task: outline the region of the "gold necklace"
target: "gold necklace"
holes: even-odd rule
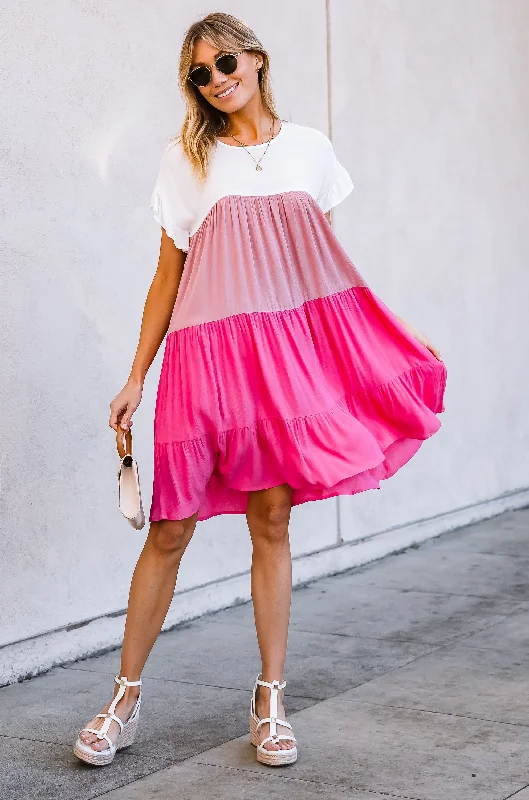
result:
[[[231,138],[234,138],[238,143],[240,145],[247,151],[256,164],[255,171],[262,171],[262,167],[260,166],[260,162],[264,157],[266,153],[271,140],[274,138],[272,135],[274,120],[273,116],[272,118],[270,130],[270,136],[266,146],[265,150],[257,162],[256,160],[245,145],[241,142],[235,136],[231,135]]]

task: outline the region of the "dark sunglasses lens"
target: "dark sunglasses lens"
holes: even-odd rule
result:
[[[233,73],[237,68],[237,58],[235,55],[227,54],[220,57],[216,62],[217,69],[224,74],[228,75]]]
[[[209,83],[211,75],[209,69],[205,67],[198,67],[192,71],[189,76],[192,82],[197,86],[205,86]]]

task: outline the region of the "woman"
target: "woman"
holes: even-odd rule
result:
[[[127,430],[141,398],[144,379],[163,339],[167,335],[156,403],[155,422],[154,482],[149,532],[132,578],[120,669],[113,701],[82,730],[73,750],[80,759],[100,765],[112,762],[116,749],[132,743],[138,722],[142,670],[162,625],[174,592],[180,561],[198,522],[223,513],[245,513],[252,542],[251,589],[262,668],[253,689],[250,712],[251,739],[259,761],[273,766],[294,762],[297,756],[296,739],[285,717],[282,694],[292,582],[288,527],[292,505],[373,488],[396,472],[439,427],[447,372],[438,352],[426,338],[394,314],[370,291],[331,230],[329,213],[354,187],[327,137],[319,130],[278,119],[271,90],[268,54],[253,32],[230,14],[213,13],[191,26],[184,39],[180,64],[180,87],[187,106],[181,134],[164,152],[152,199],[155,219],[162,225],[159,264],[146,300],[139,342],[128,382],[111,404],[110,426]]]

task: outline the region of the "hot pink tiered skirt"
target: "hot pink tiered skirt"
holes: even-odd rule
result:
[[[249,492],[287,483],[293,488],[292,505],[381,487],[379,482],[394,475],[440,427],[447,368],[409,333],[385,304],[366,285],[334,235],[319,206],[303,191],[260,197],[229,196],[219,200],[192,239],[167,339],[157,394],[155,420],[154,483],[150,520],[183,519],[198,511],[199,521],[224,513],[245,513]],[[199,321],[206,312],[212,318]]]

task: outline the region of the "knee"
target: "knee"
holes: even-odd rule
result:
[[[289,503],[276,502],[261,503],[257,508],[253,508],[251,512],[248,512],[247,517],[252,539],[254,543],[278,544],[284,544],[288,539],[288,529],[291,511],[291,507]]]
[[[161,554],[170,555],[182,555],[186,548],[193,534],[195,526],[191,518],[188,520],[162,520],[151,523],[148,536],[150,544],[155,550]]]

